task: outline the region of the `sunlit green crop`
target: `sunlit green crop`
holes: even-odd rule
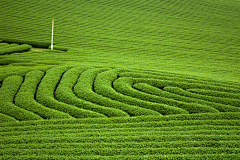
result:
[[[0,4],[0,134],[0,159],[12,160],[35,159],[165,159],[196,159],[235,160],[240,159],[240,59],[239,53],[240,49],[240,4],[238,0],[183,0],[179,1],[169,0],[56,0],[26,0],[22,1],[2,0]],[[54,18],[54,35],[53,50],[50,51],[52,24]]]

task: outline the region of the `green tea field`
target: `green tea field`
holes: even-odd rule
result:
[[[240,0],[234,0],[128,0],[47,0],[14,0],[1,0],[0,35],[0,159],[6,160],[39,159],[153,159],[197,159],[235,160],[240,159],[240,27]],[[52,18],[54,22],[53,50],[50,49],[52,29]]]

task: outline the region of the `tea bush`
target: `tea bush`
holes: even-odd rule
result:
[[[97,75],[94,84],[94,89],[97,94],[98,92],[98,94],[111,99],[116,102],[119,106],[120,105],[119,101],[121,102],[119,99],[121,96],[119,93],[115,92],[113,88],[112,87],[112,82],[116,77],[117,79],[117,70],[108,70],[108,71],[101,73]],[[128,105],[123,105],[123,110],[130,114],[131,115],[144,115],[159,114],[159,113],[150,109],[139,107],[136,105],[129,104],[122,101],[122,103],[126,104]]]
[[[191,114],[196,114],[222,112],[239,112],[240,108],[232,104],[228,104],[204,99],[204,95],[192,93],[188,91],[195,87],[202,89],[204,81],[196,80],[188,80],[192,83],[183,82],[183,80],[173,81],[174,74],[171,80],[161,80],[156,77],[152,76],[150,71],[147,71],[151,78],[147,78],[147,74],[140,74],[146,72],[142,69],[138,74],[138,76],[144,75],[145,78],[130,77],[128,70],[119,68],[93,67],[89,67],[73,65],[66,65],[68,66],[54,67],[41,71],[37,70],[30,72],[26,72],[24,82],[19,89],[15,91],[11,99],[12,103],[45,119],[65,118],[102,117],[121,117],[151,115]],[[230,91],[238,92],[232,85],[222,84],[216,86],[217,80],[211,84],[207,84],[213,88],[224,89],[226,91],[212,91],[216,93],[225,93],[237,96],[237,94]],[[236,102],[237,99],[227,98],[232,102]],[[215,100],[223,97],[211,96]],[[161,74],[155,71],[153,75]]]
[[[139,153],[143,156],[149,157],[150,156],[171,156],[173,153],[175,158],[184,155],[190,155],[190,157],[195,157],[198,155],[215,155],[217,158],[220,154],[236,156],[239,151],[239,115],[235,121],[230,116],[228,121],[221,119],[220,113],[211,113],[217,116],[220,120],[203,120],[194,120],[189,117],[195,118],[191,115],[186,115],[190,120],[169,120],[171,121],[153,119],[149,121],[138,122],[137,118],[131,122],[127,122],[129,118],[126,117],[126,123],[118,122],[119,117],[113,118],[103,118],[97,123],[91,123],[90,118],[88,123],[83,123],[86,119],[73,120],[70,124],[66,123],[51,125],[46,125],[47,123],[51,124],[52,119],[45,124],[41,121],[26,122],[16,123],[11,126],[1,127],[0,134],[5,139],[1,139],[1,152],[5,157],[26,156],[48,154],[48,156],[57,154],[61,156],[78,156],[80,152],[82,157],[83,155],[108,156],[140,156]],[[100,122],[111,119],[117,121],[104,124]],[[58,122],[64,122],[65,120],[58,120]],[[181,115],[170,115],[174,117]],[[153,116],[143,116],[146,118]],[[52,137],[53,133],[56,136]]]
[[[122,116],[128,116],[127,114],[120,110],[115,109],[102,106],[92,103],[88,101],[84,101],[87,100],[82,97],[84,96],[81,96],[79,97],[84,99],[80,99],[74,95],[72,89],[77,80],[77,83],[74,89],[78,96],[82,94],[85,95],[87,91],[85,93],[85,88],[82,86],[86,86],[87,83],[88,85],[88,80],[86,79],[83,80],[85,81],[78,80],[82,78],[77,79],[79,76],[84,69],[82,68],[74,68],[72,69],[71,69],[64,74],[62,79],[56,91],[56,98],[64,102],[78,107],[81,108],[103,114],[109,117]],[[90,75],[87,74],[87,77],[90,78]],[[81,78],[83,76],[81,75],[80,75]],[[84,90],[82,93],[81,90]],[[97,71],[99,70],[98,68]],[[101,68],[100,71],[102,70]]]
[[[133,80],[132,80],[128,78],[120,78],[114,82],[114,89],[115,87],[117,91],[123,94],[137,98],[147,101],[149,101],[167,105],[174,106],[181,108],[188,111],[190,113],[196,113],[213,112],[217,112],[219,111],[211,107],[192,103],[188,103],[176,101],[175,100],[161,97],[152,95],[145,93],[143,93],[133,89],[131,86],[133,85]]]
[[[240,99],[240,95],[238,94],[231,93],[227,92],[215,91],[211,90],[195,89],[188,89],[188,91],[195,93],[201,94],[204,95],[217,97],[226,98],[236,99]]]
[[[239,98],[240,93],[239,50],[240,3],[236,0],[227,0],[195,1],[191,0],[175,1],[131,0],[133,1],[105,0],[78,1],[74,0],[56,1],[24,1],[2,0],[0,10],[0,50],[7,49],[25,44],[40,48],[25,52],[0,55],[0,145],[0,159],[123,159],[213,159],[217,160],[226,159],[240,159],[239,148],[240,115]],[[51,19],[55,19],[54,34],[54,50],[50,50],[51,32]]]
[[[25,79],[22,85],[15,98],[15,104],[22,108],[23,108],[36,114],[40,116],[45,119],[55,119],[74,118],[69,115],[63,112],[61,112],[57,110],[51,109],[36,102],[34,98],[35,98],[35,95],[37,87],[44,75],[44,72],[37,70],[35,71],[33,71],[26,74]]]
[[[1,107],[0,109],[0,113],[8,115],[18,120],[24,121],[31,120],[38,120],[42,119],[41,117],[33,113],[21,108],[17,106],[13,103],[14,101],[15,94],[17,93],[22,83],[23,79],[22,77],[18,76],[11,76],[5,79],[4,80],[2,86],[0,89],[0,103]]]
[[[5,114],[0,113],[0,123],[9,122],[16,121],[14,122],[18,121],[14,118]]]
[[[14,156],[8,155],[4,158],[9,159],[14,159],[18,160],[25,159],[64,159],[73,158],[85,160],[92,159],[104,159],[108,160],[115,159],[120,159],[124,160],[133,159],[143,159],[141,158],[148,159],[159,159],[166,160],[185,159],[199,159],[197,160],[204,159],[210,159],[214,160],[223,159],[238,159],[239,157],[239,155],[229,154],[205,154],[203,155],[199,154],[193,155],[189,154],[179,155],[173,154],[171,155],[129,155],[125,155],[107,156],[94,155],[88,156],[89,155],[80,156],[76,155],[72,156],[56,155],[58,156],[52,155],[26,155]]]
[[[180,88],[176,87],[166,87],[163,89],[172,93],[174,93],[188,97],[199,99],[200,99],[211,102],[223,104],[227,105],[231,105],[239,107],[237,106],[239,105],[238,102],[239,100],[232,99],[226,98],[221,98],[209,96],[199,95],[201,94],[192,93],[187,90],[184,90]]]
[[[52,44],[49,42],[42,42],[31,40],[27,40],[19,38],[13,38],[15,39],[11,38],[3,38],[5,39],[1,42],[6,43],[10,43],[25,44],[29,44],[24,46],[26,47],[26,48],[30,46],[38,48],[47,48]]]
[[[197,97],[197,94],[199,98],[204,100],[216,103],[220,103],[222,104],[234,106],[239,107],[240,105],[240,100],[232,98],[228,98],[224,97],[223,98],[219,97],[204,95],[195,92],[194,94],[194,89],[193,92],[191,95],[196,95]],[[193,91],[191,89],[187,89],[187,91],[191,91],[189,92]],[[233,94],[236,95],[237,97],[237,94]],[[230,94],[231,96],[231,93]]]
[[[10,45],[5,45],[1,47],[0,48],[0,55],[9,54],[22,52],[26,52],[30,50],[30,49],[33,47],[27,44],[20,45],[14,44],[14,45],[12,44]]]
[[[232,106],[221,104],[217,104],[212,102],[208,102],[200,99],[192,98],[183,96],[169,92],[163,90],[159,88],[151,86],[151,85],[144,83],[137,83],[133,85],[134,88],[141,91],[151,94],[159,96],[173,99],[179,101],[187,102],[191,103],[207,105],[212,107],[220,111],[221,112],[239,112],[240,110],[240,108]]]
[[[61,102],[57,101],[54,94],[56,86],[59,82],[63,73],[68,69],[72,67],[67,66],[69,67],[58,67],[48,70],[45,75],[38,87],[36,98],[38,102],[39,102],[43,105],[53,109],[61,111],[67,113],[72,116],[77,118],[92,117],[105,117],[104,115],[91,111],[82,109],[75,106],[71,105]]]

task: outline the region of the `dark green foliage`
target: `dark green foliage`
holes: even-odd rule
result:
[[[15,122],[18,121],[14,118],[10,116],[0,113],[0,123],[9,122]]]
[[[1,41],[4,43],[12,43],[23,44],[27,44],[33,46],[31,47],[42,48],[48,48],[51,44],[51,42],[41,42],[32,40],[28,41],[30,40],[19,39],[5,38]]]
[[[27,44],[20,45],[14,44],[14,45],[12,44],[8,46],[3,46],[2,48],[0,45],[0,55],[9,54],[15,53],[26,52],[28,51],[33,47]]]
[[[1,67],[3,65],[8,65],[14,63],[19,63],[23,62],[27,63],[30,61],[28,60],[21,60],[13,58],[3,58],[5,59],[0,59],[0,63]]]
[[[22,150],[16,149],[6,149],[1,152],[0,153],[6,155],[18,156],[21,155],[36,155],[40,154],[51,155],[55,155],[56,153],[59,155],[69,156],[82,155],[97,155],[104,156],[129,155],[127,156],[134,155],[140,155],[144,156],[144,155],[148,156],[149,154],[152,155],[169,155],[178,154],[176,155],[188,154],[192,155],[193,154],[198,155],[198,154],[202,155],[207,154],[218,154],[220,155],[225,153],[230,154],[238,154],[240,150],[240,149],[234,148],[235,149],[227,148],[212,148],[208,147],[208,150],[204,147],[182,148],[123,148],[115,149],[109,148],[105,147],[107,148],[96,148],[86,149],[74,148],[68,149],[70,148],[62,149],[48,149],[50,150],[44,149],[26,149]]]
[[[109,156],[91,155],[92,156],[86,155],[80,156],[76,155],[72,156],[58,155],[57,156],[53,155],[26,155],[14,156],[8,155],[3,158],[4,159],[8,160],[9,159],[21,160],[24,159],[57,159],[75,159],[88,160],[90,159],[95,160],[102,159],[106,160],[119,159],[123,160],[136,159],[144,159],[149,160],[156,159],[167,160],[186,159],[193,159],[202,160],[209,159],[213,160],[226,159],[231,159],[236,160],[234,159],[239,159],[240,157],[238,154],[203,154],[205,155],[199,154],[192,155],[190,154],[185,154],[181,155],[177,154],[171,154],[167,155],[144,155],[146,156],[140,155],[121,155]]]
[[[26,121],[19,123],[11,123],[13,124],[5,123],[0,123],[0,125],[3,130],[7,130],[2,127],[9,127],[8,129],[13,130],[18,126],[21,127],[18,129],[24,129],[20,126],[41,126],[42,124],[43,128],[45,125],[49,127],[51,125],[57,127],[54,129],[64,127],[61,125],[72,126],[74,130],[74,124],[81,124],[94,126],[99,127],[99,125],[94,125],[97,124],[104,124],[102,125],[114,124],[116,124],[112,126],[118,126],[122,125],[123,127],[126,123],[130,123],[134,126],[135,122],[136,123],[136,127],[138,127],[144,124],[145,127],[153,127],[155,124],[152,122],[157,122],[162,123],[160,127],[173,126],[175,122],[176,127],[177,126],[176,121],[184,126],[187,123],[196,124],[196,125],[200,123],[202,124],[206,123],[207,126],[207,121],[208,121],[210,125],[211,123],[217,126],[221,126],[221,123],[225,125],[229,125],[231,126],[240,119],[240,112],[229,112],[225,113],[205,113],[199,114],[169,115],[165,116],[153,115],[145,116],[127,117],[123,117],[101,118],[97,118],[75,119],[64,119],[66,120],[53,119],[46,121]],[[82,126],[82,129],[87,129],[86,126]],[[237,127],[238,123],[236,123]],[[36,128],[32,129],[36,130]],[[13,128],[10,127],[14,126]],[[222,120],[221,122],[219,121]],[[231,120],[236,120],[234,121]]]

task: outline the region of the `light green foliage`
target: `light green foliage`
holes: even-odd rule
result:
[[[183,88],[173,87],[164,87],[164,91],[165,90],[171,93],[178,94],[182,96],[193,98],[200,99],[211,102],[223,104],[236,106],[240,105],[238,103],[239,100],[232,99],[228,98],[221,98],[210,96],[206,96],[194,93],[192,93],[187,90],[181,89]]]
[[[127,81],[128,85],[126,85],[123,83],[117,83],[123,79],[117,79],[113,84],[113,86],[116,90],[122,94],[122,101],[125,101],[125,103],[133,104],[148,108],[159,112],[165,115],[172,114],[188,114],[188,111],[185,110],[180,108],[174,107],[168,104],[160,104],[152,103],[150,102],[155,102],[147,96],[145,95],[139,96],[139,94],[134,94],[136,93],[131,92],[131,84],[134,82],[130,79],[124,79]],[[124,96],[125,93],[128,96]],[[135,99],[138,98],[140,99]],[[141,99],[143,100],[140,100]]]
[[[190,95],[197,95],[196,96],[198,95],[199,98],[205,100],[217,103],[219,103],[233,106],[240,107],[240,100],[238,99],[231,98],[227,98],[225,97],[221,98],[217,96],[217,97],[214,96],[202,95],[200,91],[200,94],[195,94],[194,94],[194,90],[193,90],[193,94]],[[240,91],[238,94],[234,94],[235,96],[239,96],[240,95]],[[187,91],[191,91],[190,92],[192,91],[191,89],[187,89]],[[231,92],[230,95],[232,95]]]
[[[71,67],[67,66],[69,67],[58,67],[51,69],[46,72],[46,74],[39,85],[38,88],[36,97],[37,101],[43,105],[53,109],[61,111],[67,113],[72,116],[77,118],[92,117],[105,117],[104,115],[91,111],[82,109],[75,106],[60,102],[55,99],[55,89],[59,82],[63,73]]]
[[[20,106],[20,107],[32,112],[46,119],[56,119],[73,118],[68,114],[64,113],[57,110],[51,109],[40,104],[35,101],[35,95],[37,87],[44,75],[44,72],[36,70],[37,71],[33,71],[26,74],[24,82],[21,86],[21,87],[15,98],[15,101],[16,105]]]
[[[68,47],[62,46],[54,45],[54,49],[53,47],[54,50],[64,51],[68,51],[70,49]],[[48,49],[51,49],[51,46],[49,46]]]
[[[199,94],[211,96],[224,98],[239,99],[240,99],[240,94],[231,93],[227,92],[215,91],[211,90],[195,89],[189,89],[187,90],[194,93],[198,93]]]
[[[0,140],[2,149],[1,152],[5,157],[26,156],[30,156],[46,154],[50,156],[56,155],[69,157],[82,155],[91,156],[111,156],[118,157],[131,156],[148,157],[154,156],[158,157],[165,156],[181,157],[183,155],[193,157],[197,157],[201,155],[214,155],[218,157],[222,154],[229,155],[226,157],[238,155],[239,149],[239,113],[234,113],[225,120],[219,113],[211,113],[216,117],[214,121],[208,114],[202,119],[196,120],[190,115],[186,115],[185,119],[177,120],[173,120],[180,115],[170,115],[168,120],[164,120],[162,116],[144,116],[140,122],[138,118],[132,118],[126,117],[122,119],[118,117],[116,118],[90,119],[48,121],[46,122],[40,121],[24,122],[11,124],[0,129],[1,136],[6,138]],[[52,137],[53,133],[56,136]]]
[[[59,129],[70,126],[73,127],[70,129],[75,129],[75,128],[88,130],[90,126],[90,128],[95,129],[104,128],[103,126],[110,128],[120,126],[117,128],[122,128],[130,126],[130,127],[134,126],[141,129],[141,125],[146,124],[142,127],[146,127],[146,128],[155,126],[162,127],[167,126],[171,128],[175,122],[175,126],[180,126],[184,127],[185,124],[187,126],[196,125],[199,123],[207,125],[210,124],[215,124],[216,126],[221,128],[222,125],[225,125],[229,127],[234,126],[238,126],[239,122],[240,112],[229,112],[227,113],[207,113],[197,114],[171,115],[163,116],[155,115],[147,116],[127,117],[123,117],[101,118],[93,118],[71,119],[67,119],[61,120],[57,119],[53,119],[45,121],[23,121],[20,123],[0,123],[2,131],[18,131],[25,130],[23,126],[27,127],[32,126],[31,130],[40,130],[47,126],[54,130]],[[130,124],[126,126],[127,122]],[[78,124],[75,127],[74,124]],[[213,127],[212,125],[208,127]]]
[[[73,92],[72,89],[77,80],[77,84],[74,88],[76,89],[74,89],[78,96],[79,95],[86,95],[88,91],[86,91],[86,87],[83,87],[89,84],[88,79],[92,78],[90,74],[86,74],[87,78],[82,81],[81,79],[82,75],[81,74],[79,79],[77,79],[81,73],[82,71],[83,73],[84,68],[73,68],[65,73],[56,91],[56,98],[64,102],[84,109],[93,111],[99,113],[100,113],[109,117],[122,116],[127,116],[129,115],[123,112],[123,111],[107,107],[94,104],[88,101],[84,101],[88,99],[79,99]],[[102,69],[95,69],[98,71],[104,70]],[[92,86],[93,81],[90,85]],[[84,97],[80,96],[80,98]]]
[[[132,105],[134,108],[134,110],[130,110],[127,108],[126,108],[131,115],[139,115],[140,112],[143,116],[144,115],[150,114],[151,111],[148,110],[151,110],[156,111],[161,113],[162,109],[161,108],[167,107],[163,105],[151,104],[150,104],[147,102],[140,101],[136,99],[130,98],[132,97],[127,97],[115,91],[112,87],[112,82],[116,79],[118,74],[117,70],[108,70],[110,71],[103,72],[97,75],[95,82],[94,88],[96,92],[97,93],[104,96],[105,97],[107,97],[113,100],[128,104],[128,105]],[[173,110],[169,109],[170,113],[181,113],[181,110]],[[163,112],[163,114],[166,114],[166,112]],[[132,113],[130,112],[135,111]],[[152,113],[155,114],[157,113]]]
[[[234,95],[233,100],[237,100],[238,86],[234,84],[217,81],[207,81],[191,77],[185,77],[179,74],[168,74],[156,71],[136,70],[137,74],[128,73],[131,69],[109,68],[110,67],[69,65],[46,68],[42,71],[38,70],[28,72],[24,75],[24,79],[20,76],[11,76],[3,80],[0,93],[6,93],[1,98],[5,106],[5,101],[9,101],[8,111],[13,109],[24,110],[29,115],[42,116],[36,122],[34,118],[25,118],[9,112],[1,112],[2,116],[0,134],[4,138],[0,140],[2,147],[1,153],[5,159],[14,159],[18,157],[44,158],[41,154],[46,154],[53,158],[56,154],[63,158],[80,155],[91,158],[96,157],[128,158],[132,156],[160,158],[164,156],[168,158],[197,158],[201,155],[208,155],[207,158],[212,158],[211,155],[219,156],[223,154],[228,158],[239,153],[239,116],[239,107],[204,99],[207,96],[213,99],[225,98],[223,94]],[[206,88],[208,94],[213,91],[214,95],[198,94],[190,92],[192,88],[198,91]],[[5,90],[10,92],[1,92]],[[17,119],[21,121],[16,123]],[[50,120],[42,120],[44,118]]]
[[[17,106],[13,103],[14,101],[15,94],[17,93],[20,86],[22,84],[23,78],[19,76],[11,76],[5,79],[4,80],[2,86],[0,89],[0,113],[8,115],[18,120],[26,121],[27,120],[40,120],[43,119],[39,116],[21,108]]]
[[[240,159],[240,117],[240,74],[239,70],[240,30],[240,5],[239,0],[191,0],[175,1],[163,0],[159,1],[149,0],[66,0],[62,1],[54,0],[43,1],[35,0],[16,1],[10,0],[2,0],[0,10],[0,53],[0,69],[0,159],[132,159],[188,159],[205,160]],[[50,50],[51,32],[52,18],[55,22],[54,29],[54,50]],[[27,52],[16,51],[16,47],[25,46],[24,43],[36,47]]]
[[[144,112],[136,111],[132,111],[137,107],[128,105],[127,104],[118,102],[119,101],[112,100],[108,98],[98,94],[94,92],[95,84],[95,79],[97,75],[97,74],[101,74],[101,72],[105,72],[107,70],[105,69],[94,69],[90,70],[83,72],[83,74],[79,77],[78,82],[74,88],[74,90],[78,97],[79,97],[92,102],[108,107],[119,109],[123,111],[128,113],[129,114],[123,113],[122,112],[122,116],[127,116],[132,115],[130,116],[144,115],[148,115],[150,114],[155,115],[159,115],[157,112],[146,110],[142,109],[140,110]],[[112,71],[115,72],[115,70]]]
[[[128,95],[131,94],[136,96],[134,97],[139,97],[139,95],[141,99],[150,99],[155,102],[159,102],[184,107],[193,105],[189,108],[191,113],[195,112],[215,112],[216,109],[222,112],[239,112],[238,102],[239,100],[233,97],[233,98],[228,97],[224,97],[223,93],[237,96],[239,92],[239,86],[234,84],[228,83],[223,83],[219,81],[208,80],[202,79],[198,79],[194,77],[186,77],[179,75],[173,74],[161,73],[146,71],[140,71],[136,73],[127,71],[127,72],[120,73],[120,77],[129,77],[134,82],[129,82],[129,84],[124,84],[125,86],[128,85],[128,88],[132,88],[131,85],[139,91],[133,90],[130,92],[128,92],[129,89],[125,91],[121,91]],[[198,94],[187,92],[192,90],[208,90],[209,95],[211,91],[216,94],[217,93],[222,93],[221,96],[223,97],[215,96],[209,96]],[[188,93],[188,96],[174,92],[169,91],[170,88],[178,89],[187,94]],[[123,83],[125,80],[118,79],[117,82]],[[148,94],[152,94],[151,99]],[[125,88],[123,86],[121,90]],[[196,107],[199,109],[194,109]],[[186,102],[191,104],[184,103]],[[147,93],[140,93],[145,92]]]
[[[190,113],[195,113],[214,112],[218,112],[217,110],[211,107],[192,103],[188,103],[176,101],[172,99],[165,98],[153,95],[150,95],[146,93],[143,93],[139,91],[135,90],[131,87],[133,84],[133,80],[127,77],[128,78],[120,78],[114,82],[114,86],[116,89],[118,91],[123,94],[137,98],[147,101],[149,101],[157,103],[169,105],[169,107],[174,106],[181,108],[189,112]]]
[[[191,0],[176,2],[165,0],[158,2],[141,0],[137,1],[135,0],[125,4],[118,0],[111,0],[107,2],[103,0],[86,1],[68,0],[61,2],[50,0],[46,2],[41,2],[36,1],[36,5],[32,5],[35,1],[29,3],[12,1],[3,1],[0,11],[4,16],[0,17],[2,22],[0,26],[0,37],[4,42],[8,42],[22,44],[30,44],[35,48],[34,43],[48,43],[45,45],[37,45],[39,47],[49,48],[51,40],[51,24],[53,17],[55,21],[54,44],[57,49],[62,47],[66,49],[75,49],[87,54],[91,59],[83,59],[79,58],[81,62],[90,62],[107,63],[111,66],[120,65],[135,67],[147,68],[181,72],[188,74],[197,75],[224,80],[239,81],[239,71],[238,67],[239,57],[238,53],[239,49],[239,28],[240,24],[238,8],[239,4],[237,0],[232,0],[229,3],[225,0],[203,1],[199,2]],[[66,58],[54,57],[54,61],[60,61],[64,63],[67,58],[70,61],[77,61],[71,56],[63,56]],[[25,15],[30,18],[27,21]],[[21,17],[15,15],[22,15]]]
[[[218,154],[220,155],[224,153],[233,154],[233,155],[238,153],[240,149],[234,148],[236,149],[226,148],[209,148],[207,151],[204,147],[194,148],[172,148],[129,148],[127,149],[123,148],[117,149],[109,148],[105,147],[107,148],[100,148],[82,149],[74,148],[68,149],[70,148],[58,149],[51,149],[49,150],[45,149],[40,151],[43,151],[39,153],[49,155],[55,155],[54,152],[59,154],[60,155],[69,155],[73,156],[78,155],[99,155],[103,156],[128,155],[139,155],[139,153],[141,153],[140,155],[147,155],[148,153],[152,153],[152,155],[156,155],[157,154],[161,155],[164,154],[169,155],[176,154],[180,155],[189,153],[190,154],[198,154],[202,155],[207,154]],[[31,149],[26,149],[21,151],[17,149],[6,149],[1,153],[4,154],[9,154],[9,152],[12,152],[11,156],[26,155],[34,155],[39,154],[38,148],[37,150]]]
[[[4,80],[1,88],[1,92],[0,101],[3,102],[13,102],[14,98],[14,97],[22,83],[23,79],[22,77],[18,76],[11,76],[5,79]]]
[[[222,112],[239,112],[240,110],[240,108],[232,106],[221,104],[217,104],[212,102],[208,102],[200,99],[193,98],[182,96],[181,95],[169,92],[156,87],[154,87],[146,83],[137,83],[133,85],[134,88],[140,91],[155,95],[162,97],[170,98],[175,100],[185,102],[199,104],[207,105],[217,109],[218,110]],[[214,92],[213,90],[212,92]]]

